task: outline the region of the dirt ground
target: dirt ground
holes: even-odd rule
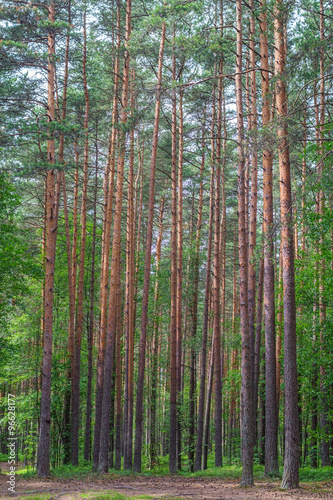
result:
[[[177,476],[157,477],[129,476],[110,476],[70,480],[58,479],[24,479],[17,476],[15,498],[37,500],[39,494],[44,494],[42,499],[53,500],[79,500],[83,498],[95,497],[104,493],[118,492],[131,497],[144,499],[146,494],[149,499],[174,500],[184,499],[217,500],[299,500],[322,499],[333,500],[333,481],[318,483],[303,483],[299,489],[288,492],[280,490],[280,483],[257,481],[255,487],[249,488],[241,488],[238,481],[228,481],[217,478],[185,478]],[[0,498],[5,500],[15,496],[8,494],[7,474],[0,474]]]

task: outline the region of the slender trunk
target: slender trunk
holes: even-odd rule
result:
[[[121,244],[121,223],[123,195],[124,173],[125,154],[126,146],[126,133],[125,126],[127,122],[128,89],[129,85],[129,59],[130,59],[128,47],[131,30],[131,0],[127,0],[126,10],[125,46],[121,112],[121,120],[122,128],[119,133],[119,154],[117,168],[117,178],[113,235],[113,241],[109,292],[109,306],[107,324],[107,332],[104,365],[104,375],[101,422],[98,471],[102,472],[108,472],[108,460],[110,425],[111,403],[112,370],[114,343],[116,331],[117,299],[120,292],[120,279],[118,276],[120,272]]]
[[[178,154],[178,174],[177,227],[177,294],[176,319],[177,341],[177,404],[178,408],[177,423],[177,453],[178,469],[181,470],[181,439],[182,435],[181,428],[181,417],[182,387],[182,299],[183,277],[183,230],[182,226],[183,220],[183,138],[183,92],[181,89],[179,96],[179,122],[178,131],[179,135]]]
[[[92,368],[93,364],[93,345],[94,323],[94,299],[95,277],[95,266],[96,244],[97,193],[98,183],[98,153],[97,130],[97,123],[96,126],[96,142],[95,146],[96,150],[95,171],[94,201],[93,216],[93,226],[92,243],[91,264],[90,293],[89,327],[88,328],[88,365],[87,388],[86,411],[84,458],[86,461],[90,461],[91,447],[91,426],[92,398],[92,376],[93,372]]]
[[[101,428],[102,408],[104,373],[104,365],[106,341],[107,319],[108,288],[109,274],[109,260],[111,231],[113,200],[113,193],[115,166],[115,159],[117,131],[116,125],[118,118],[118,98],[119,76],[119,51],[121,40],[120,26],[121,12],[120,1],[117,5],[117,53],[115,58],[113,103],[112,114],[112,130],[110,140],[110,146],[107,164],[105,170],[104,185],[104,206],[103,227],[102,246],[101,269],[100,294],[100,315],[99,336],[97,366],[96,388],[95,419],[93,451],[93,470],[97,470],[99,459],[100,435]],[[106,190],[107,183],[108,179],[108,186]]]
[[[237,285],[237,278],[236,267],[237,259],[236,255],[237,245],[237,231],[235,223],[234,232],[234,243],[233,266],[233,286],[232,329],[231,333],[233,341],[238,332],[237,333],[236,319],[238,315]],[[236,397],[235,382],[232,378],[230,389],[230,399],[229,422],[229,456],[231,460],[235,439],[234,432],[236,416]],[[232,348],[230,369],[233,374],[237,371],[238,348]]]
[[[205,285],[205,292],[203,317],[202,340],[201,357],[200,380],[199,402],[198,409],[197,442],[196,441],[195,471],[200,470],[202,465],[203,440],[204,430],[205,393],[206,375],[207,342],[208,332],[209,308],[211,277],[212,245],[213,226],[214,214],[214,137],[215,107],[214,97],[213,97],[212,120],[212,156],[211,163],[210,186],[210,197],[209,218],[208,231],[207,254],[206,280]]]
[[[195,426],[195,409],[196,385],[195,375],[196,353],[195,347],[197,334],[198,299],[199,275],[200,244],[201,240],[202,215],[203,205],[203,179],[205,163],[205,118],[204,120],[202,130],[202,153],[201,160],[200,181],[198,207],[198,214],[196,230],[195,253],[193,265],[193,292],[191,308],[191,340],[190,363],[190,378],[189,401],[189,460],[190,468],[192,472],[195,470],[194,465],[194,448]],[[202,435],[201,438],[201,450],[200,454],[202,454]]]
[[[146,246],[144,280],[140,339],[139,352],[139,363],[137,387],[136,412],[135,429],[136,427],[134,458],[133,468],[135,472],[141,472],[142,435],[143,427],[143,391],[144,383],[145,361],[146,339],[148,319],[148,304],[149,296],[150,274],[153,228],[155,189],[155,180],[156,162],[158,141],[159,121],[161,101],[162,72],[163,66],[163,58],[165,39],[165,33],[166,27],[163,21],[162,26],[158,65],[157,84],[155,112],[152,151],[150,167],[150,175],[149,198]]]
[[[264,307],[265,329],[265,362],[266,372],[265,385],[266,389],[265,430],[265,475],[278,473],[277,424],[278,424],[276,398],[276,357],[275,334],[275,303],[274,280],[273,239],[273,160],[272,151],[266,148],[263,152],[263,197],[264,201],[263,212],[264,254]],[[267,35],[267,13],[266,0],[262,0],[261,4],[262,10],[260,17],[260,42],[261,64],[262,96],[263,103],[262,108],[262,118],[263,126],[267,127],[270,122],[270,100],[268,46]]]
[[[227,133],[226,120],[225,92],[223,87],[222,95],[223,117],[223,155],[222,166],[222,194],[221,192],[222,200],[222,210],[221,233],[221,256],[222,260],[221,291],[221,312],[222,326],[224,331],[226,328],[226,187],[226,176],[225,172],[226,162]],[[223,378],[223,372],[222,375]]]
[[[69,366],[67,370],[67,384],[64,405],[63,439],[64,453],[64,464],[70,463],[70,459],[71,451],[70,447],[71,441],[71,395],[72,375],[74,372],[74,348],[75,326],[75,296],[73,293],[72,270],[71,243],[70,239],[69,220],[67,204],[67,195],[65,181],[65,172],[61,172],[63,188],[64,212],[66,239],[66,246],[68,273],[69,295],[69,310],[70,316],[69,320],[68,345]],[[69,54],[69,46],[70,38],[69,31],[66,37],[65,62],[63,87],[62,108],[61,120],[64,122],[66,117],[67,105],[68,72]],[[59,137],[59,163],[64,162],[64,132]],[[71,1],[68,2],[68,23],[71,24]]]
[[[55,171],[52,167],[55,163],[55,143],[53,133],[49,129],[49,137],[47,143],[47,159],[50,166],[47,175],[46,187],[47,191],[46,198],[46,240],[45,263],[45,281],[44,314],[42,384],[41,396],[40,425],[38,452],[38,477],[45,477],[49,475],[50,471],[50,437],[51,415],[51,377],[52,355],[53,310],[54,280],[57,225],[57,202],[55,190]],[[50,29],[48,37],[48,122],[51,127],[55,117],[54,86],[54,65],[55,43],[55,31]],[[51,0],[48,9],[49,14],[48,19],[51,24],[55,23],[55,5],[54,0]]]
[[[214,337],[213,337],[208,371],[207,390],[205,409],[204,420],[203,443],[202,470],[207,470],[209,440],[210,426],[210,419],[213,384],[214,360]]]
[[[249,253],[248,257],[249,261],[248,276],[248,296],[249,318],[249,326],[251,346],[252,376],[254,382],[254,364],[255,350],[254,346],[255,342],[255,306],[256,284],[256,270],[255,253],[256,243],[257,221],[257,185],[258,157],[256,136],[257,130],[257,100],[256,73],[255,69],[256,63],[255,40],[255,23],[254,0],[250,0],[249,4],[251,9],[250,24],[250,68],[253,69],[250,73],[250,84],[251,106],[249,124],[249,128],[252,135],[251,154],[251,188],[250,211],[249,236]]]
[[[276,384],[277,406],[277,412],[279,412],[279,405],[281,397],[281,355],[282,345],[283,323],[283,280],[282,271],[283,273],[282,264],[282,250],[280,247],[279,264],[279,270],[278,293],[277,326],[276,352]]]
[[[86,46],[86,10],[84,13],[84,23],[83,34],[84,38],[83,55],[83,64],[82,68],[85,99],[84,134],[85,134],[84,143],[83,187],[82,192],[81,223],[81,236],[80,259],[78,293],[77,319],[75,345],[75,364],[72,399],[72,416],[71,423],[72,427],[71,444],[71,461],[73,465],[78,465],[79,459],[79,427],[80,405],[80,379],[81,357],[81,344],[83,324],[83,315],[84,273],[86,241],[87,200],[88,174],[89,145],[88,138],[89,99],[86,75],[87,47]]]
[[[261,341],[262,319],[263,290],[264,264],[263,258],[261,258],[260,263],[259,269],[258,286],[257,298],[256,315],[256,325],[255,348],[254,371],[254,390],[253,388],[254,421],[253,425],[254,431],[254,439],[257,434],[256,428],[257,430],[256,422],[257,424],[258,406],[258,392],[259,386],[260,364],[260,351]]]
[[[159,292],[159,271],[161,255],[161,248],[163,233],[163,218],[165,197],[161,199],[159,214],[159,232],[156,247],[156,276],[154,298],[154,313],[153,336],[152,370],[151,381],[151,399],[150,403],[151,413],[150,452],[151,466],[153,469],[157,462],[158,452],[158,445],[156,420],[157,410],[158,380],[158,354],[160,342],[159,335],[161,322],[159,317],[160,313]]]
[[[320,420],[321,436],[321,463],[322,467],[330,465],[329,427],[328,414],[328,404],[326,378],[326,371],[321,361],[320,370],[320,382],[321,404]],[[324,20],[324,0],[320,0],[320,39],[321,43],[320,50],[320,155],[324,154],[324,142],[325,110],[325,87],[324,68],[325,64],[324,33],[325,29]],[[320,348],[321,358],[323,358],[325,350],[324,341],[324,332],[326,324],[325,285],[325,258],[322,256],[324,244],[324,237],[320,236],[320,252],[321,256],[319,276],[319,312],[320,334]],[[325,212],[325,199],[322,187],[319,192],[319,213],[321,217]],[[323,174],[324,162],[320,161],[318,168],[318,179],[320,186],[322,183],[322,178]]]
[[[212,290],[213,296],[214,326],[213,325],[214,347],[214,367],[215,411],[215,467],[222,467],[222,387],[221,364],[221,332],[220,289],[220,278],[221,274],[220,253],[220,192],[221,170],[221,131],[222,83],[222,78],[219,78],[218,85],[217,112],[217,128],[216,151],[216,166],[215,189],[214,212],[215,225],[214,238],[213,280],[213,286]],[[223,63],[221,58],[219,69],[219,73],[223,74]]]
[[[238,159],[238,221],[239,235],[238,239],[239,253],[239,268],[240,272],[239,276],[240,296],[240,324],[242,343],[241,370],[241,419],[242,459],[243,467],[241,485],[253,485],[253,413],[252,374],[250,340],[248,308],[248,284],[247,280],[248,272],[248,262],[247,241],[245,223],[245,187],[244,134],[242,96],[242,4],[241,0],[237,0],[236,7],[237,42],[236,69],[237,74],[235,78],[236,88]]]
[[[282,488],[287,489],[297,488],[299,484],[299,450],[297,365],[296,356],[296,319],[295,296],[294,255],[292,228],[292,205],[288,133],[286,120],[287,114],[287,96],[285,78],[285,69],[284,24],[283,20],[284,12],[283,0],[277,0],[275,6],[274,32],[275,44],[276,103],[278,122],[279,154],[280,188],[281,220],[281,236],[283,279],[284,332],[284,366],[285,388],[285,446],[284,469],[282,483]]]
[[[72,256],[72,286],[73,288],[74,302],[76,297],[77,269],[77,254],[78,232],[78,209],[79,187],[79,169],[78,171],[79,163],[79,157],[78,146],[76,141],[74,141],[75,159],[76,166],[74,176],[74,189],[73,212],[73,233]]]
[[[122,367],[121,344],[122,329],[121,310],[121,285],[120,281],[121,277],[121,263],[119,258],[117,276],[117,291],[115,307],[116,309],[115,329],[116,345],[116,425],[115,460],[115,470],[121,470],[122,445],[121,435],[122,423]],[[113,350],[114,348],[114,343],[113,341],[112,358],[114,354]],[[101,453],[103,449],[101,445]]]
[[[177,427],[177,119],[176,96],[176,89],[172,88],[172,165],[171,178],[172,188],[171,227],[171,310],[170,333],[170,422],[169,445],[169,471],[174,474],[177,469],[177,434],[175,430]],[[175,54],[173,49],[172,62],[172,80],[175,81],[176,77],[176,67]]]
[[[75,294],[73,288],[72,259],[69,222],[69,218],[67,200],[67,192],[64,173],[62,173],[63,196],[64,216],[65,222],[66,244],[68,275],[69,308],[69,321],[68,344],[69,367],[67,371],[67,384],[64,407],[64,429],[63,433],[64,437],[64,464],[70,463],[71,423],[70,415],[71,403],[71,392],[73,380],[72,374],[74,373],[75,347]]]
[[[127,233],[126,258],[126,288],[125,311],[125,334],[126,338],[125,357],[125,393],[124,416],[124,469],[132,469],[132,463],[133,422],[133,373],[134,351],[134,277],[135,246],[134,235],[135,230],[134,207],[134,126],[130,134],[130,151],[129,162],[128,185]],[[134,91],[134,70],[132,70],[131,94],[130,101],[131,115],[133,117],[135,100]]]

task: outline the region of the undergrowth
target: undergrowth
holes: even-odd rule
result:
[[[214,462],[210,456],[207,469],[202,471],[191,473],[185,464],[183,470],[178,472],[178,475],[182,477],[214,477],[226,480],[228,479],[237,480],[241,478],[242,468],[239,463],[232,464],[228,464],[227,458],[224,462],[226,465],[218,468],[214,467]],[[64,479],[87,478],[94,478],[101,477],[98,472],[93,472],[90,463],[84,462],[78,466],[64,465],[56,467],[51,470],[51,476]],[[168,465],[168,457],[161,457],[158,464],[153,470],[144,467],[141,474],[134,474],[132,471],[111,469],[108,474],[110,477],[123,476],[132,476],[139,475],[148,477],[151,476],[169,476]],[[333,481],[333,467],[320,467],[316,469],[309,467],[304,467],[300,469],[300,482],[308,482]],[[254,464],[254,476],[255,480],[263,480],[268,478],[265,475],[263,465]],[[21,476],[27,478],[37,476],[36,471],[30,466],[16,472]],[[282,477],[283,468],[281,465],[278,475],[269,479],[278,480]]]

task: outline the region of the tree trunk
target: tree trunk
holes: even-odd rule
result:
[[[263,210],[264,258],[264,301],[265,335],[266,398],[265,421],[265,474],[270,475],[278,472],[277,426],[278,422],[276,394],[276,373],[275,316],[274,270],[273,249],[273,158],[272,151],[265,148],[263,152],[263,197],[264,201]],[[266,0],[262,0],[261,5],[262,9],[260,17],[260,41],[262,92],[262,118],[263,126],[267,127],[270,122],[270,100],[268,46],[267,35],[267,13]]]
[[[152,368],[151,381],[151,400],[150,404],[151,412],[150,450],[151,466],[153,469],[157,462],[158,453],[157,425],[156,425],[158,386],[158,356],[160,341],[159,337],[161,321],[159,317],[160,313],[159,292],[159,271],[161,255],[161,248],[163,233],[163,220],[165,197],[161,199],[159,214],[159,232],[156,247],[156,276],[154,298],[154,313],[153,336]]]
[[[86,10],[84,13],[84,22],[83,35],[84,39],[83,54],[83,64],[82,68],[85,99],[84,134],[85,134],[84,143],[83,187],[82,192],[81,223],[81,236],[80,259],[78,293],[77,319],[75,345],[75,365],[73,385],[72,402],[72,415],[71,424],[72,428],[71,443],[71,459],[72,465],[78,465],[79,445],[79,427],[80,405],[80,379],[81,357],[81,344],[83,324],[83,306],[85,253],[86,245],[86,230],[87,208],[88,167],[89,153],[88,131],[89,109],[89,99],[86,75],[86,62],[87,58],[86,37]]]
[[[193,266],[193,289],[191,309],[191,339],[190,362],[190,377],[189,400],[189,462],[191,471],[194,472],[194,449],[195,427],[195,408],[196,386],[195,374],[196,354],[195,346],[197,334],[198,299],[199,275],[200,244],[201,240],[202,215],[203,205],[203,179],[205,163],[205,118],[202,127],[202,153],[201,160],[200,181],[198,207],[198,214],[196,230],[195,252]],[[202,449],[202,435],[201,437],[201,451]]]
[[[124,62],[121,114],[121,120],[122,128],[119,134],[119,154],[117,168],[117,178],[113,235],[113,241],[109,292],[109,307],[107,325],[107,333],[104,366],[104,375],[102,408],[100,438],[100,445],[98,471],[102,472],[108,472],[108,459],[110,423],[113,352],[116,332],[117,298],[120,292],[120,279],[117,277],[120,272],[121,246],[121,222],[123,197],[124,169],[126,145],[126,132],[128,96],[129,78],[129,52],[128,47],[131,30],[131,0],[127,0],[126,11],[125,47]]]
[[[134,278],[135,246],[134,235],[135,231],[134,208],[134,126],[130,134],[130,151],[129,162],[128,185],[127,235],[126,256],[126,288],[125,311],[125,334],[126,338],[125,357],[125,393],[124,416],[124,469],[132,469],[132,463],[133,422],[133,372],[134,350]],[[134,70],[132,70],[132,78],[130,94],[130,99],[131,117],[134,113],[135,96],[134,93]]]
[[[119,258],[117,277],[117,291],[115,307],[116,309],[115,329],[116,347],[116,422],[115,465],[115,470],[121,470],[122,445],[121,435],[122,423],[122,367],[121,344],[122,329],[121,306],[121,262]],[[102,466],[103,463],[100,458],[100,463]],[[114,353],[112,349],[112,360]],[[101,453],[103,449],[101,445]],[[104,400],[103,405],[104,407]]]
[[[101,273],[100,292],[100,315],[99,336],[97,366],[96,388],[95,419],[93,451],[93,470],[97,470],[99,459],[100,438],[102,411],[103,388],[104,378],[104,367],[107,321],[108,286],[109,276],[109,259],[111,231],[113,200],[113,193],[115,166],[115,161],[117,130],[116,124],[118,119],[118,97],[119,75],[119,51],[121,40],[120,26],[121,12],[121,5],[118,1],[117,6],[117,54],[115,58],[113,103],[112,114],[112,130],[110,140],[110,145],[109,154],[105,171],[104,183],[106,184],[104,198],[103,232],[102,239]],[[108,178],[108,186],[106,190],[107,182]]]
[[[208,372],[207,389],[206,401],[204,419],[203,445],[202,469],[205,470],[207,469],[209,440],[210,426],[210,415],[212,395],[213,383],[214,361],[214,336],[212,342]]]
[[[98,177],[98,153],[97,130],[97,123],[96,126],[96,142],[95,147],[96,151],[95,170],[94,202],[93,217],[92,251],[91,252],[91,266],[90,289],[90,305],[89,316],[88,339],[88,364],[87,387],[86,412],[85,435],[84,454],[84,458],[86,461],[90,461],[91,447],[91,426],[92,398],[93,352],[94,320],[94,299],[95,277],[95,266],[96,244],[96,223],[97,199]]]
[[[158,65],[157,85],[154,124],[152,151],[150,168],[149,205],[148,211],[147,234],[146,245],[145,264],[142,309],[139,355],[139,362],[137,388],[135,429],[136,427],[133,470],[136,472],[141,472],[142,437],[143,426],[143,393],[144,381],[145,361],[146,339],[148,319],[148,308],[151,260],[151,253],[153,230],[154,209],[155,189],[155,181],[156,161],[158,141],[159,121],[161,101],[163,58],[165,39],[165,33],[166,27],[163,21],[161,36]]]
[[[177,350],[177,404],[178,408],[177,423],[177,453],[178,469],[181,470],[181,444],[182,446],[181,417],[182,387],[182,299],[183,277],[183,230],[182,226],[183,220],[183,107],[182,103],[183,97],[183,92],[181,89],[179,96],[179,125],[178,129],[179,133],[178,156],[178,176],[177,231],[177,304],[176,308]]]
[[[321,437],[321,463],[322,467],[330,465],[329,434],[328,405],[326,377],[326,370],[321,362],[320,369],[320,383],[321,405],[320,419]],[[321,43],[320,50],[320,144],[320,155],[324,155],[324,137],[325,115],[325,82],[324,73],[325,69],[324,34],[325,29],[324,22],[324,0],[320,0],[320,39]],[[320,350],[322,358],[325,351],[324,342],[324,332],[326,325],[326,316],[325,293],[324,283],[325,281],[325,259],[323,256],[320,261],[319,282],[319,311],[320,333]],[[325,202],[324,193],[321,187],[318,195],[319,199],[319,213],[321,217],[325,212]],[[324,162],[320,161],[318,165],[318,181],[321,185],[324,166]],[[323,252],[324,240],[323,236],[320,237],[320,255]]]
[[[275,6],[274,32],[275,44],[276,103],[278,122],[279,154],[280,188],[281,220],[281,235],[283,278],[284,333],[284,365],[285,387],[285,450],[283,478],[281,488],[286,489],[298,488],[299,484],[299,440],[298,417],[298,392],[296,350],[296,319],[295,296],[294,257],[292,227],[292,204],[288,134],[286,119],[287,115],[287,96],[285,78],[285,68],[284,25],[283,19],[284,13],[283,0],[277,0]]]
[[[72,260],[68,210],[67,203],[67,195],[65,181],[65,172],[61,172],[61,179],[63,190],[63,197],[66,240],[66,246],[68,273],[69,309],[70,318],[69,319],[68,344],[68,361],[69,365],[67,371],[67,384],[64,399],[63,443],[64,449],[64,464],[70,463],[71,449],[71,393],[72,375],[74,372],[74,348],[75,326],[75,296],[73,292],[72,271]],[[70,37],[68,32],[66,38],[65,58],[63,88],[61,119],[63,123],[66,117],[67,105],[68,74],[69,52],[69,47]],[[65,135],[61,132],[59,140],[59,163],[64,163],[64,143]],[[68,23],[71,24],[71,0],[68,1]]]
[[[177,470],[177,434],[175,430],[177,427],[177,126],[176,89],[172,88],[172,169],[171,173],[172,193],[171,222],[171,301],[170,342],[170,422],[169,445],[169,471],[174,474]],[[175,81],[176,77],[176,67],[175,54],[173,49],[172,62],[172,80]]]
[[[283,273],[282,264],[282,250],[280,247],[279,264],[279,270],[278,293],[278,300],[277,321],[277,330],[276,353],[276,385],[277,407],[277,412],[279,412],[279,405],[281,397],[281,358],[280,360],[282,347],[283,323],[283,280],[282,271]]]
[[[214,367],[215,411],[215,467],[222,467],[222,387],[221,364],[221,322],[220,299],[220,280],[221,274],[220,251],[220,192],[221,170],[221,131],[222,83],[222,78],[219,78],[218,83],[217,116],[216,162],[215,192],[214,207],[214,217],[215,221],[214,242],[213,277],[213,286],[212,290],[213,296],[214,326],[213,325],[214,347]],[[223,74],[223,63],[221,58],[219,69],[219,74]]]
[[[260,375],[260,351],[261,341],[262,319],[263,288],[264,268],[264,261],[262,256],[260,261],[258,283],[257,305],[256,310],[256,327],[255,348],[254,371],[254,390],[253,388],[254,421],[253,425],[254,429],[254,440],[257,435],[257,426],[258,404],[259,377]]]
[[[203,319],[202,340],[201,357],[200,380],[199,402],[198,409],[197,439],[196,446],[195,466],[194,467],[195,471],[201,470],[202,466],[203,439],[204,431],[205,392],[206,376],[207,341],[208,333],[209,307],[210,294],[211,276],[212,246],[213,223],[214,217],[214,149],[215,145],[214,138],[215,107],[214,94],[213,95],[212,120],[211,125],[211,134],[212,150],[211,163],[210,186],[210,195],[209,218],[208,231],[207,254],[207,260],[204,304]]]
[[[252,135],[251,154],[251,188],[250,211],[249,236],[249,253],[248,257],[249,261],[248,276],[248,297],[249,319],[249,328],[251,344],[252,376],[254,382],[255,332],[255,308],[256,286],[256,270],[255,253],[256,243],[257,221],[257,183],[258,157],[256,136],[257,132],[257,100],[256,73],[255,69],[256,63],[255,40],[255,23],[254,0],[250,0],[249,4],[251,9],[250,22],[250,69],[251,67],[250,77],[251,114],[249,120],[249,128]]]
[[[240,293],[240,324],[242,343],[241,370],[241,413],[242,461],[243,467],[241,485],[253,485],[253,409],[252,374],[248,308],[248,262],[247,241],[245,223],[245,176],[244,169],[245,165],[244,156],[244,135],[242,93],[242,6],[241,0],[237,0],[236,7],[237,46],[236,65],[236,75],[235,79],[236,85],[237,125],[238,175],[238,222],[239,234],[238,238],[239,252],[239,265],[240,273],[239,277]]]
[[[50,436],[51,414],[51,377],[52,355],[53,310],[54,280],[57,225],[57,201],[55,189],[55,169],[52,167],[55,163],[55,144],[52,130],[49,130],[49,137],[47,143],[47,158],[50,168],[47,173],[46,190],[47,188],[46,203],[46,229],[45,274],[44,315],[42,382],[40,418],[40,426],[38,452],[38,460],[37,469],[39,477],[47,477],[50,473]],[[50,29],[48,36],[48,123],[51,125],[55,118],[54,83],[54,77],[55,31]],[[48,19],[50,24],[55,24],[55,7],[54,0],[51,0],[48,9]]]

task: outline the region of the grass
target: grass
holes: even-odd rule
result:
[[[332,481],[333,479],[333,467],[332,467],[327,466],[322,468],[320,467],[315,469],[310,467],[305,467],[300,469],[300,481],[303,482],[311,482]]]
[[[177,474],[182,477],[215,477],[227,480],[238,480],[241,478],[242,470],[240,463],[231,464],[225,465],[220,468],[215,468],[213,460],[209,460],[208,465],[208,469],[192,473],[185,469]],[[93,479],[101,476],[96,472],[92,472],[91,464],[87,463],[83,463],[75,467],[71,465],[62,465],[51,470],[51,476],[61,479],[73,479],[88,478]],[[308,482],[333,481],[333,467],[327,467],[314,469],[310,467],[304,467],[300,469],[300,482]],[[161,457],[158,465],[152,470],[146,469],[140,474],[135,474],[130,471],[119,471],[112,469],[109,472],[109,476],[113,477],[118,476],[130,476],[134,477],[138,475],[146,477],[165,476],[169,476],[168,465],[168,457]],[[264,471],[264,465],[254,464],[254,476],[255,480],[267,480]],[[16,472],[24,478],[36,477],[36,471],[30,466]],[[269,479],[278,480],[282,477],[283,467],[280,467],[280,474]],[[224,464],[229,463],[225,459]]]
[[[26,495],[22,496],[22,500],[24,498],[26,500],[47,500],[49,498],[50,494],[37,494],[39,495],[27,496]]]
[[[124,494],[117,492],[110,491],[105,493],[101,494],[97,492],[90,492],[82,495],[81,498],[89,500],[152,500],[154,497],[147,495],[132,496],[130,497]]]

